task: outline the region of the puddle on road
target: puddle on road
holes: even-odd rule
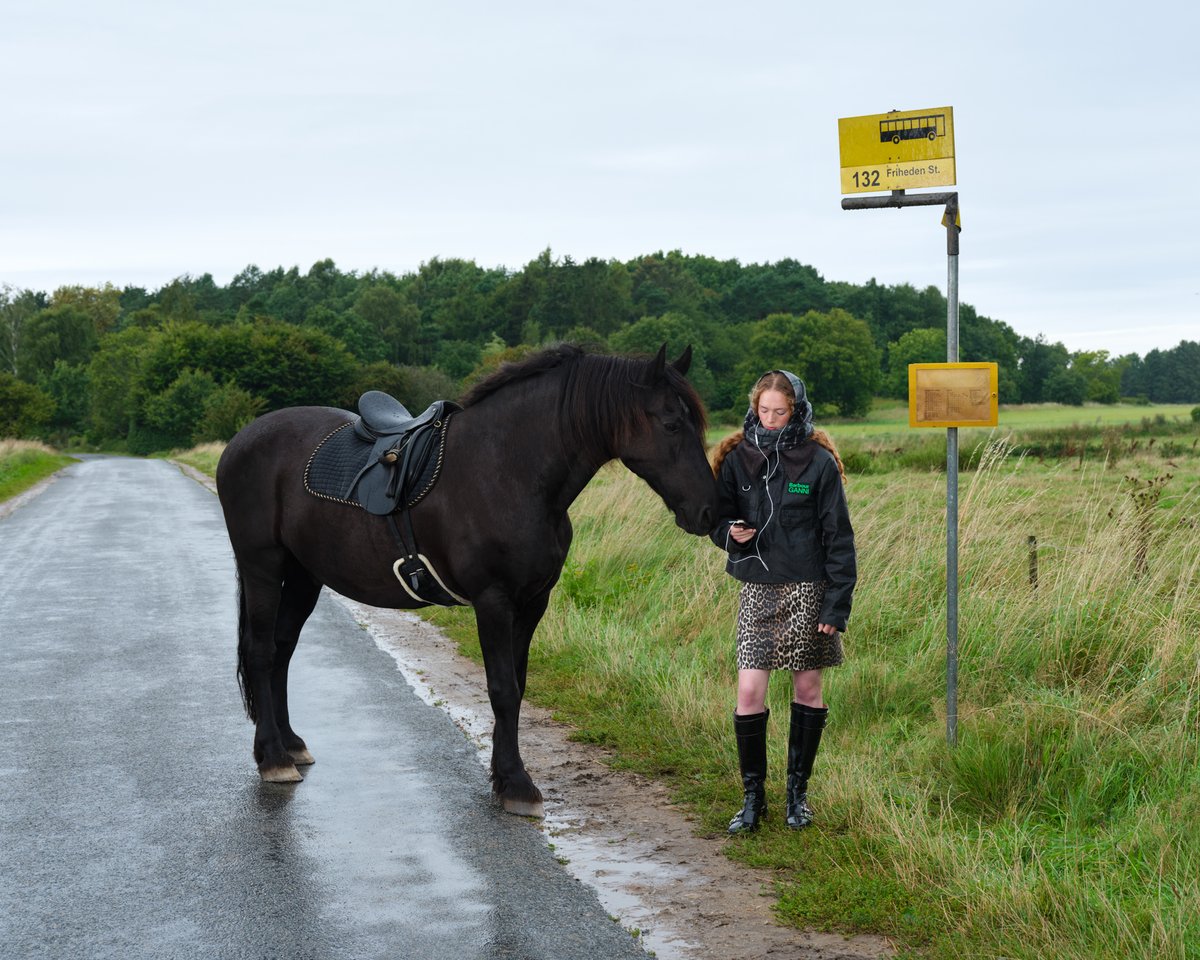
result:
[[[637,891],[661,886],[664,882],[685,883],[689,872],[650,860],[648,846],[632,843],[628,839],[602,834],[594,837],[580,832],[580,824],[565,804],[547,800],[546,813],[541,828],[556,855],[560,854],[566,868],[578,879],[595,889],[601,903],[627,930],[636,931],[644,948],[670,960],[692,957],[694,947],[674,931],[661,926],[658,911],[646,903]]]
[[[536,823],[556,857],[572,875],[594,889],[603,907],[627,930],[634,932],[644,949],[665,960],[683,960],[695,956],[696,947],[677,932],[661,925],[658,911],[638,893],[667,883],[688,884],[690,871],[654,860],[652,846],[587,825],[587,819],[557,797],[545,797],[545,819]],[[402,620],[406,627],[416,630],[437,630],[416,615],[402,611],[381,611],[334,594],[371,636],[375,643],[396,662],[399,672],[421,700],[444,711],[478,748],[478,757],[485,770],[490,763],[492,720],[489,708],[486,713],[450,699],[432,685],[429,672],[418,666],[426,657],[412,653],[401,637],[381,623],[381,616]]]

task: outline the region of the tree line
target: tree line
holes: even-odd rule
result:
[[[946,301],[939,289],[826,281],[813,267],[788,259],[762,265],[661,251],[627,261],[554,257],[548,249],[518,270],[481,267],[471,260],[434,258],[410,273],[341,271],[332,260],[317,261],[308,271],[247,267],[222,287],[209,275],[179,277],[159,289],[67,286],[48,293],[0,286],[0,435],[99,445],[143,453],[227,438],[248,420],[272,408],[311,403],[352,407],[362,390],[384,388],[418,410],[433,398],[458,396],[463,387],[504,361],[549,342],[568,340],[615,352],[654,352],[664,341],[675,351],[690,343],[695,353],[691,378],[712,411],[740,418],[750,380],[763,369],[783,365],[803,376],[820,413],[852,417],[866,413],[874,396],[906,397],[908,363],[944,361]],[[1001,402],[1191,402],[1200,400],[1200,342],[1116,358],[1105,351],[1070,352],[1063,344],[1017,335],[1011,327],[960,304],[960,358],[999,364]]]

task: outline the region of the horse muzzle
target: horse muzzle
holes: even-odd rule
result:
[[[716,523],[715,510],[706,504],[697,511],[688,511],[680,508],[675,511],[675,519],[677,526],[690,534],[697,535],[707,535]]]

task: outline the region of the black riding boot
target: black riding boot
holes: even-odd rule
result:
[[[791,829],[801,829],[813,823],[813,812],[807,801],[807,787],[828,714],[828,707],[817,708],[792,702],[791,707],[791,719],[789,735],[786,822]]]
[[[730,821],[728,832],[733,834],[755,830],[766,815],[767,809],[764,784],[766,777],[766,735],[769,710],[759,714],[740,716],[735,713],[734,722],[744,794],[744,807]]]

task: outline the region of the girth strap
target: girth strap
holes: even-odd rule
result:
[[[440,577],[428,558],[418,552],[415,535],[413,529],[410,510],[405,509],[399,512],[404,518],[408,538],[403,534],[394,513],[388,515],[387,520],[403,555],[393,563],[393,572],[408,595],[423,605],[433,604],[441,606],[470,605],[468,600],[451,590]]]

